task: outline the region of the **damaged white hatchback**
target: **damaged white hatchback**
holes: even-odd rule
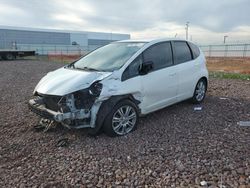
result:
[[[89,134],[96,134],[102,129],[107,135],[111,136],[124,135],[132,131],[136,128],[139,116],[144,115],[181,101],[188,99],[192,99],[194,103],[199,103],[203,101],[207,89],[208,81],[208,73],[205,58],[203,54],[198,47],[189,41],[172,39],[161,39],[149,41],[131,41],[133,40],[115,42],[100,48],[92,52],[78,60],[55,71],[49,73],[39,82],[34,91],[35,98],[30,100],[29,103],[31,110],[42,117],[54,122],[57,122],[69,128],[88,128]]]

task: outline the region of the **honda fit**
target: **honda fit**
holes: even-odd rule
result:
[[[204,100],[208,84],[208,73],[205,58],[199,47],[189,41],[173,39],[160,39],[149,41],[135,41],[131,40],[115,42],[95,50],[87,55],[76,61],[59,69],[49,73],[40,80],[34,91],[34,97],[29,102],[30,109],[40,116],[50,121],[59,123],[69,128],[86,128],[89,133],[93,135],[102,130],[109,136],[118,136],[125,135],[136,129],[139,117],[184,100],[190,99],[195,103],[200,103]]]

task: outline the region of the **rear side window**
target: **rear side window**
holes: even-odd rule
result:
[[[155,71],[156,70],[166,67],[170,66],[173,64],[172,57],[172,51],[170,42],[166,42],[158,44],[152,46],[145,50],[143,54],[144,62],[152,61],[154,64],[153,66]]]
[[[186,62],[192,60],[192,55],[189,47],[186,42],[182,41],[175,41],[173,42],[174,46],[174,49],[175,63],[178,64]]]

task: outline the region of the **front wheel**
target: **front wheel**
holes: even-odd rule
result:
[[[204,100],[206,93],[207,87],[207,83],[205,79],[200,79],[197,84],[193,95],[192,100],[195,104],[199,104],[200,103]]]
[[[137,125],[139,116],[138,115],[138,111],[136,106],[132,101],[128,100],[124,100],[122,101],[117,103],[114,108],[111,112],[106,118],[103,126],[105,133],[109,136],[122,136],[127,134],[135,130]]]

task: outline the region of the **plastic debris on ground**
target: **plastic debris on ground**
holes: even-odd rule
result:
[[[201,181],[200,184],[202,186],[207,186],[209,184],[205,181]]]
[[[239,126],[244,127],[250,127],[250,121],[241,121],[237,123]]]
[[[69,146],[69,139],[67,138],[62,138],[64,139],[60,139],[57,143],[56,146],[59,147],[65,147]]]
[[[40,124],[37,124],[33,126],[34,130],[37,131],[43,131],[45,127],[44,126]]]
[[[221,97],[220,96],[220,100],[227,100],[229,98]]]
[[[194,107],[194,111],[201,111],[202,109],[202,107]]]
[[[39,122],[37,122],[39,123],[33,126],[34,130],[39,131],[47,132],[48,131],[51,129],[56,128],[57,124],[57,123],[51,120],[49,120],[45,118],[41,118]]]

